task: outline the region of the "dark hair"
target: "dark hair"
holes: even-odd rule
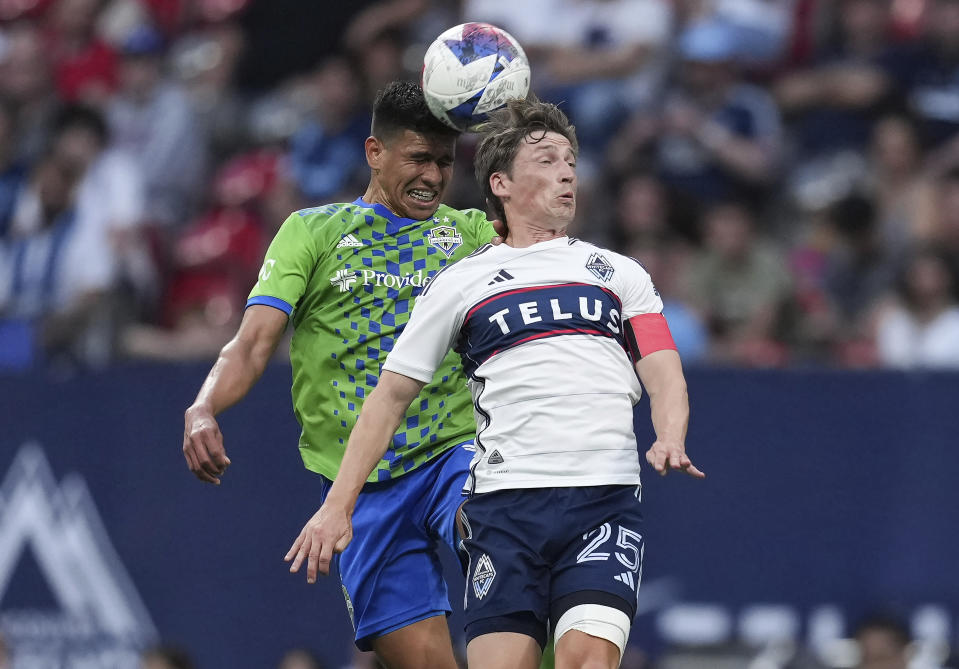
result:
[[[951,300],[959,299],[959,274],[956,266],[951,262],[951,258],[945,251],[930,243],[926,243],[907,250],[907,255],[900,265],[896,278],[896,288],[903,302],[911,309],[917,304],[910,279],[914,267],[923,260],[931,260],[939,264],[945,272],[947,281],[946,292]]]
[[[941,177],[941,182],[945,183],[950,182],[959,182],[959,167],[953,167],[946,171]]]
[[[455,137],[459,135],[457,131],[445,125],[430,112],[421,88],[418,84],[407,81],[393,81],[378,92],[374,101],[371,134],[386,143],[403,130],[409,130],[422,134]]]
[[[889,613],[880,612],[871,614],[860,621],[856,626],[854,636],[858,638],[859,636],[868,631],[878,631],[887,633],[894,638],[896,642],[900,647],[905,648],[911,641],[911,635],[908,627],[904,621],[897,616]]]
[[[67,131],[76,128],[81,128],[87,130],[96,136],[98,141],[102,145],[106,145],[109,139],[109,130],[103,114],[94,108],[86,105],[76,104],[71,104],[62,107],[57,113],[52,124],[53,136],[58,137]]]
[[[180,648],[167,645],[159,645],[147,649],[143,654],[143,659],[158,659],[164,661],[174,669],[194,669],[195,665],[187,652]]]
[[[299,660],[308,665],[314,669],[324,669],[324,665],[315,653],[308,649],[299,647],[290,650],[285,653],[281,659],[279,665],[281,666],[285,663],[295,660]]]
[[[837,231],[847,238],[852,239],[861,239],[874,231],[876,220],[876,207],[873,199],[858,193],[853,193],[836,202],[830,207],[829,216]]]
[[[511,99],[504,108],[490,114],[489,120],[480,127],[483,137],[475,155],[475,173],[478,184],[487,201],[501,220],[506,222],[505,211],[501,200],[493,194],[489,181],[492,174],[502,171],[509,175],[522,142],[531,135],[534,142],[538,142],[549,132],[556,132],[568,139],[575,155],[579,150],[574,128],[564,113],[554,104],[540,101],[531,95],[529,99]]]

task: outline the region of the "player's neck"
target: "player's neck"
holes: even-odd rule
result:
[[[396,208],[388,201],[382,189],[378,188],[374,181],[371,181],[368,186],[362,198],[365,203],[370,204],[379,204],[384,206],[394,214],[397,214]]]
[[[390,198],[384,190],[378,186],[372,180],[362,198],[364,202],[370,205],[378,204],[384,207],[395,216],[402,218],[409,218],[417,221],[414,215],[406,211]]]
[[[508,233],[505,243],[513,248],[524,248],[542,242],[567,236],[568,223],[561,224],[557,223],[554,227],[534,224],[515,223],[510,220]]]

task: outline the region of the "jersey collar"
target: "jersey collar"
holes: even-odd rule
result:
[[[402,227],[420,222],[415,219],[401,217],[395,214],[384,205],[380,203],[368,203],[361,196],[355,200],[352,204],[366,208],[371,208],[379,216],[386,219],[397,227]],[[432,218],[422,220],[427,221],[432,220]]]

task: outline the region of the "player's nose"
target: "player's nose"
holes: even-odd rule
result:
[[[424,167],[421,177],[426,185],[436,188],[441,184],[443,179],[442,172],[437,163],[433,162],[427,162]]]

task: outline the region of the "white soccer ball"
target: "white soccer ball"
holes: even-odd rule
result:
[[[421,83],[429,108],[436,117],[447,125],[461,131],[473,130],[487,118],[488,113],[503,106],[509,99],[525,97],[529,89],[530,69],[525,53],[517,41],[505,31],[491,24],[474,22],[461,24],[445,31],[430,45],[425,56]]]

